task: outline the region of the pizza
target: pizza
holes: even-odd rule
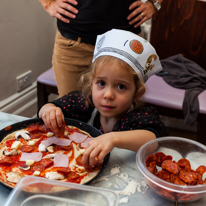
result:
[[[84,168],[82,164],[82,157],[86,147],[93,137],[88,133],[72,125],[63,125],[58,133],[54,133],[43,124],[37,123],[27,125],[24,129],[17,130],[7,135],[0,143],[0,181],[12,188],[19,182],[22,177],[29,176],[36,176],[53,180],[83,184],[87,183],[96,176],[102,168],[103,164],[98,163],[98,158],[95,159],[95,167]]]

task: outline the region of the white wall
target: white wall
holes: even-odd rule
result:
[[[1,1],[0,24],[0,84],[1,82],[0,91],[0,103],[6,99],[13,95],[18,95],[16,84],[16,77],[20,75],[29,70],[32,70],[33,78],[34,83],[39,74],[51,67],[51,61],[55,35],[56,29],[56,20],[49,16],[38,1],[39,0],[20,0],[16,1],[10,0]]]
[[[56,19],[51,17],[43,8],[38,0],[21,0],[15,1],[11,0],[1,1],[0,24],[0,101],[0,111],[28,117],[35,117],[37,109],[36,80],[40,74],[51,67],[51,63],[56,27]],[[17,86],[16,77],[28,71],[28,70],[32,70],[33,84],[27,88],[19,92],[17,90]],[[144,32],[148,28],[144,26]],[[145,32],[143,34],[146,38]]]

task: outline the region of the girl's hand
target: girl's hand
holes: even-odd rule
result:
[[[39,112],[39,117],[42,118],[46,126],[52,130],[53,131],[58,132],[62,125],[62,123],[64,120],[64,116],[61,109],[60,108],[55,106],[54,104],[48,103],[41,108]]]
[[[79,3],[75,0],[53,0],[49,2],[47,6],[44,7],[47,12],[53,17],[55,17],[62,21],[66,23],[68,23],[70,22],[69,19],[63,17],[63,15],[73,19],[76,18],[76,14],[78,13],[78,10],[74,7],[71,5],[76,5]],[[42,0],[40,0],[41,3]]]
[[[132,13],[126,18],[129,20],[129,24],[134,26],[136,28],[138,27],[147,20],[149,19],[155,14],[156,10],[151,2],[148,2],[144,3],[141,1],[135,1],[130,5],[129,10],[133,10]]]
[[[102,163],[106,155],[113,150],[114,146],[114,144],[112,136],[112,132],[110,133],[104,134],[95,138],[89,142],[89,143],[83,155],[82,160],[83,165],[86,169],[89,165],[93,167],[95,166],[95,158],[98,157],[99,164],[100,163]]]

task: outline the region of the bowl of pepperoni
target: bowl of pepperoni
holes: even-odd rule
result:
[[[140,171],[143,175],[148,185],[155,193],[164,198],[171,201],[178,202],[190,202],[195,201],[203,197],[206,193],[206,146],[198,142],[181,137],[162,137],[154,140],[150,141],[145,144],[139,149],[137,153],[136,158],[137,165]]]

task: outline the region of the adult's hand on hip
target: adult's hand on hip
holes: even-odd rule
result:
[[[129,15],[127,18],[129,20],[129,24],[134,26],[136,28],[138,27],[147,20],[149,19],[155,14],[156,10],[151,2],[147,1],[148,2],[144,3],[140,1],[135,1],[130,5],[129,10],[133,10]]]
[[[66,23],[68,23],[70,22],[69,19],[65,18],[64,16],[68,17],[73,19],[76,18],[76,13],[77,15],[78,11],[74,6],[78,4],[79,3],[75,0],[54,0],[50,1],[44,0],[39,0],[42,4],[46,11],[53,17],[55,17],[62,21]],[[46,3],[47,1],[47,5]]]

